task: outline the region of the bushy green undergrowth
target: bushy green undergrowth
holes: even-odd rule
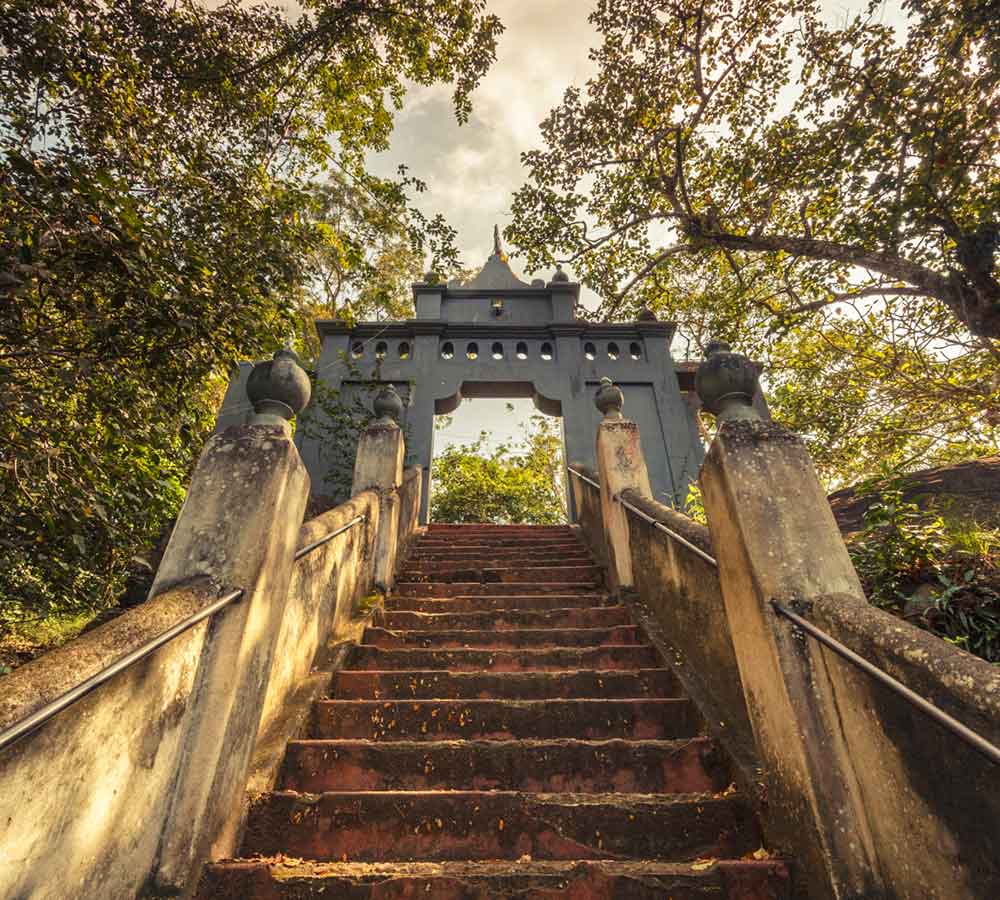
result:
[[[867,488],[877,497],[866,512],[863,529],[848,540],[848,547],[870,602],[877,606],[902,617],[948,641],[993,663],[1000,662],[1000,531],[949,519],[922,509],[915,502],[906,499],[899,481]]]

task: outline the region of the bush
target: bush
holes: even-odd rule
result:
[[[875,605],[893,613],[990,662],[1000,661],[1000,532],[952,522],[921,510],[917,504],[906,500],[899,479],[877,486],[870,484],[863,490],[879,496],[866,512],[863,529],[849,540],[848,547],[869,600]]]

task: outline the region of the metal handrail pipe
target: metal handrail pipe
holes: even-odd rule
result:
[[[578,478],[596,488],[600,491],[600,486],[599,484],[572,467],[567,467],[570,472]]]
[[[341,527],[298,549],[294,555],[294,560],[299,560],[313,551],[351,528],[358,523],[367,519],[367,515],[363,514],[356,517]]]
[[[219,598],[197,612],[187,617],[144,644],[107,666],[18,722],[0,732],[0,752],[36,730],[56,715],[69,707],[135,663],[147,657],[174,638],[215,613],[244,595],[244,589],[239,588]]]
[[[995,745],[912,690],[810,622],[773,599],[770,604],[776,612],[788,619],[810,636],[905,700],[959,738],[968,745],[994,763],[1000,765],[1000,748]]]
[[[614,499],[626,508],[694,553],[714,567],[718,568],[717,560],[702,549],[646,513],[623,499],[620,495],[616,495]]]

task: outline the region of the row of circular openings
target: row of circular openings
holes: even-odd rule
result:
[[[622,356],[617,343],[609,342],[606,348],[607,355],[610,360],[617,360]],[[629,346],[629,355],[632,360],[638,360],[642,359],[642,350],[641,345],[637,342],[631,342]],[[597,356],[597,350],[593,343],[588,342],[584,344],[584,354],[587,360],[595,360]]]
[[[449,341],[441,345],[440,354],[442,359],[450,360],[455,357],[454,345]],[[505,355],[503,344],[499,342],[494,342],[491,347],[490,354],[493,360],[503,360]],[[553,351],[552,346],[548,341],[541,344],[539,355],[543,361],[549,361],[553,359]],[[515,355],[518,360],[528,360],[528,348],[526,342],[517,342],[515,349]],[[475,360],[479,358],[479,352],[478,343],[470,342],[466,348],[466,359]]]
[[[396,354],[400,360],[409,360],[411,353],[411,348],[409,342],[402,341],[396,346]],[[361,358],[364,354],[365,346],[364,342],[360,341],[354,341],[351,347],[351,356],[355,359]],[[375,356],[379,361],[386,358],[388,351],[388,346],[386,342],[381,341],[375,344]]]

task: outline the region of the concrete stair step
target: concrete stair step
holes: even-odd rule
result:
[[[530,609],[471,612],[447,612],[433,613],[410,611],[383,612],[378,617],[378,624],[388,629],[423,631],[431,632],[449,630],[480,630],[505,631],[519,629],[558,628],[563,629],[586,628],[605,628],[632,624],[629,612],[624,606],[598,606],[589,608],[541,610]]]
[[[448,532],[463,532],[481,530],[486,531],[509,532],[513,531],[535,533],[559,532],[574,533],[573,527],[567,524],[558,524],[538,525],[526,523],[495,523],[483,522],[481,523],[430,523],[427,527],[427,533]]]
[[[598,593],[601,588],[600,582],[580,580],[567,582],[531,582],[527,583],[509,582],[397,582],[394,593],[397,598],[415,597],[420,598],[442,598],[460,596],[481,596],[490,597],[515,596],[529,594],[570,594],[577,592],[584,594]]]
[[[536,611],[551,610],[584,609],[612,604],[607,595],[580,590],[574,593],[533,594],[529,592],[504,595],[457,595],[439,598],[392,595],[385,600],[384,610],[390,613],[394,611],[440,613],[487,612],[500,612],[508,610],[525,610]]]
[[[691,702],[684,698],[626,698],[622,699],[469,700],[320,700],[314,704],[308,737],[316,739],[358,739],[379,741],[494,740],[550,739],[571,738],[590,740],[626,739],[653,740],[692,738],[698,733],[699,719]]]
[[[487,556],[502,559],[560,559],[568,556],[577,557],[589,562],[593,560],[586,548],[579,544],[551,547],[526,546],[522,547],[487,547],[482,551],[456,547],[450,541],[446,546],[436,547],[417,547],[408,558],[407,563],[429,559],[435,560],[452,558],[459,559],[481,559],[484,552]]]
[[[431,649],[476,647],[504,649],[533,647],[538,648],[615,646],[644,643],[642,635],[634,624],[607,628],[555,628],[504,630],[445,630],[439,631],[417,630],[393,630],[377,627],[366,628],[362,638],[362,645],[388,648],[421,648]]]
[[[515,566],[490,568],[469,567],[449,568],[433,564],[425,566],[407,566],[397,577],[397,584],[412,582],[430,582],[441,583],[468,582],[485,584],[500,583],[543,583],[547,582],[570,583],[586,582],[595,584],[600,582],[603,573],[599,566],[591,565],[568,565],[552,566],[525,563]]]
[[[433,900],[495,900],[502,897],[524,900],[553,900],[557,897],[596,900],[790,900],[788,868],[782,861],[719,860],[711,866],[695,868],[689,862],[548,860],[379,863],[319,862],[304,860],[257,860],[220,861],[207,865],[198,896],[199,900],[344,900],[405,900],[424,896]]]
[[[452,671],[497,672],[542,671],[588,669],[606,669],[627,670],[660,667],[660,662],[654,649],[647,645],[631,645],[578,648],[532,649],[447,649],[439,650],[384,648],[361,645],[352,649],[349,666],[354,669],[379,670],[399,670],[442,669]]]
[[[289,742],[279,782],[282,789],[302,792],[404,790],[448,790],[615,793],[712,793],[725,790],[730,780],[728,771],[711,742],[704,738],[676,741],[587,741],[571,739],[535,741],[447,741],[378,743],[369,741],[305,740]]]
[[[703,795],[661,796],[649,794],[605,794],[444,791],[440,792],[349,792],[313,794],[274,792],[256,797],[250,805],[242,856],[282,854],[306,859],[359,861],[480,860],[632,858],[678,861],[696,858],[738,858],[760,847],[760,837],[752,814],[741,800]]]
[[[529,535],[504,537],[506,536],[476,535],[471,536],[453,535],[441,535],[433,537],[421,537],[414,544],[419,548],[441,547],[446,548],[483,548],[487,549],[502,547],[529,548],[543,548],[566,547],[578,549],[586,546],[574,536],[541,536]]]
[[[446,571],[459,571],[463,570],[476,571],[518,567],[556,568],[566,566],[586,566],[593,565],[593,559],[587,554],[574,552],[564,552],[547,554],[513,552],[508,554],[496,553],[483,553],[465,554],[453,552],[436,554],[415,554],[407,560],[405,571],[421,574],[432,573],[439,570]]]
[[[504,673],[454,672],[434,670],[400,671],[376,671],[342,670],[334,674],[329,695],[336,699],[551,699],[676,697],[680,695],[680,686],[670,669],[645,669],[636,671],[622,671],[508,672]]]

